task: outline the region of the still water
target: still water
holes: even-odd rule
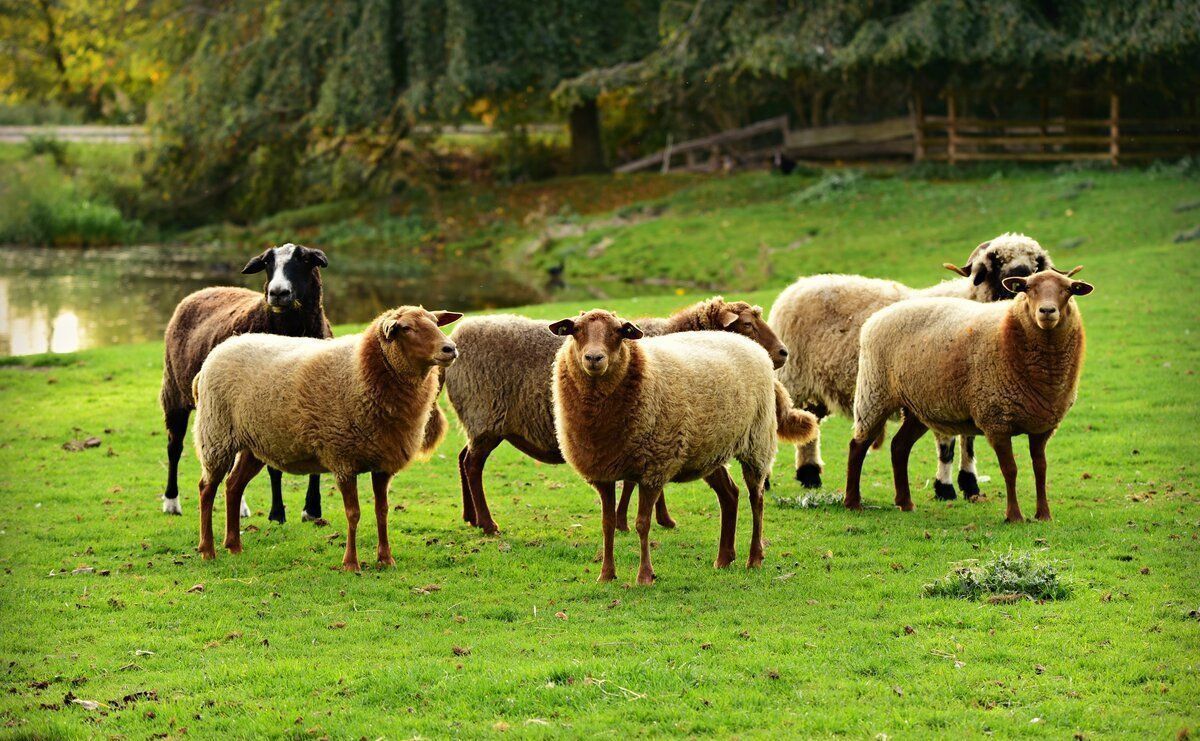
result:
[[[158,246],[87,250],[24,248],[0,248],[0,355],[72,352],[93,347],[159,340],[175,306],[188,293],[210,285],[235,285],[261,290],[262,276],[241,276],[240,268],[253,254],[230,256],[231,251],[211,248]],[[365,322],[390,306],[419,303],[431,308],[470,310],[527,303],[538,300],[538,291],[491,266],[447,260],[446,264],[427,266],[421,275],[398,277],[354,269],[331,256],[332,266],[323,272],[326,312],[332,324]]]

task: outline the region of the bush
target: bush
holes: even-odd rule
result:
[[[1013,599],[1028,598],[1036,600],[1052,600],[1063,599],[1069,596],[1070,590],[1061,580],[1055,563],[1037,558],[1030,553],[1015,553],[1010,550],[1007,554],[997,555],[982,563],[972,560],[959,565],[949,574],[936,582],[925,585],[924,590],[927,596],[950,597],[975,600],[991,596],[993,601],[1001,602]]]
[[[44,155],[6,165],[6,176],[0,180],[0,244],[48,246],[101,246],[123,244],[137,238],[142,232],[141,223],[126,219],[105,195],[91,192],[74,179],[61,171],[48,156]]]
[[[47,155],[51,158],[57,168],[64,169],[71,165],[67,143],[52,136],[38,135],[32,135],[26,141],[27,156],[32,157]]]
[[[862,173],[857,170],[850,169],[827,173],[821,180],[796,194],[793,198],[794,204],[823,203],[839,199],[847,195],[858,192],[863,178]]]
[[[41,125],[66,125],[83,123],[84,113],[76,109],[68,108],[56,103],[20,103],[22,104],[0,105],[0,125],[24,126]]]

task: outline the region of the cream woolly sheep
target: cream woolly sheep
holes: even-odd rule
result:
[[[546,331],[546,323],[512,315],[497,315],[465,319],[450,336],[464,351],[463,357],[445,373],[446,394],[456,411],[468,442],[459,455],[464,520],[491,534],[498,531],[487,504],[482,477],[485,464],[492,451],[505,440],[524,453],[544,463],[563,463],[554,428],[550,378],[554,357],[564,340]],[[788,353],[762,317],[762,308],[739,301],[730,302],[718,296],[682,309],[666,319],[637,320],[647,336],[697,330],[720,330],[743,335],[762,345],[777,366],[782,365]],[[618,510],[618,529],[628,529],[625,513],[634,486],[627,483]],[[662,497],[655,508],[660,526],[675,527]]]
[[[740,463],[752,505],[753,525],[748,567],[758,567],[763,559],[762,526],[763,486],[776,453],[778,428],[792,441],[803,442],[816,434],[816,418],[792,407],[786,393],[774,379],[772,364],[763,349],[744,337],[718,332],[686,332],[637,341],[644,335],[637,326],[607,311],[595,310],[549,325],[554,334],[569,338],[555,355],[553,393],[558,446],[567,462],[601,494],[604,543],[601,582],[614,579],[613,542],[616,520],[616,481],[632,481],[639,486],[639,504],[636,526],[642,544],[638,583],[651,584],[654,578],[649,549],[650,514],[666,483],[703,478],[716,492],[721,510],[721,532],[716,567],[725,567],[733,560],[738,491],[724,465],[733,458]]]
[[[1035,240],[1020,234],[1005,233],[976,247],[962,268],[945,265],[962,276],[918,291],[897,282],[850,275],[819,275],[801,278],[782,292],[771,309],[770,324],[793,353],[777,375],[795,400],[821,417],[834,413],[852,417],[858,353],[859,330],[867,318],[882,308],[908,298],[937,296],[956,297],[986,303],[1013,297],[1003,286],[1004,278],[1030,275],[1054,267],[1048,254]],[[823,465],[817,439],[796,449],[796,478],[806,487],[820,487]],[[938,437],[939,463],[934,495],[941,500],[957,497],[951,478],[955,442],[953,437]],[[972,437],[964,436],[958,484],[966,496],[978,495]]]
[[[393,475],[428,450],[427,437],[438,438],[440,430],[428,421],[439,389],[439,377],[432,369],[450,365],[458,355],[455,345],[438,329],[462,316],[452,312],[430,312],[418,307],[402,307],[382,313],[363,333],[334,340],[318,340],[262,334],[241,335],[224,342],[211,352],[192,385],[198,408],[193,438],[204,471],[200,484],[200,554],[207,560],[215,557],[211,517],[217,485],[228,472],[225,547],[236,554],[241,551],[238,505],[246,485],[266,464],[288,473],[333,473],[342,495],[349,524],[343,567],[357,571],[356,529],[359,518],[357,474],[371,473],[379,538],[377,554],[380,564],[394,564],[387,536],[387,493]]]
[[[901,302],[876,313],[863,325],[854,408],[854,433],[848,461],[845,506],[861,509],[860,480],[863,458],[889,417],[903,411],[903,423],[890,444],[897,506],[906,511],[913,509],[907,474],[908,455],[914,443],[929,427],[943,436],[984,434],[996,452],[1007,490],[1007,521],[1023,520],[1016,496],[1016,469],[1010,437],[1028,434],[1037,492],[1037,519],[1050,520],[1045,483],[1045,445],[1075,401],[1084,352],[1084,327],[1074,297],[1090,294],[1092,285],[1071,278],[1069,274],[1049,270],[1030,276],[1005,278],[1005,286],[1019,296],[1011,302],[985,305],[959,299],[925,298]]]

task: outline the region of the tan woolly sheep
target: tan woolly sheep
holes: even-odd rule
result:
[[[343,567],[357,571],[356,530],[359,518],[357,475],[371,473],[379,538],[377,555],[380,564],[394,564],[387,536],[387,493],[393,475],[425,452],[441,432],[429,419],[440,384],[435,368],[449,366],[458,355],[454,344],[438,329],[462,316],[453,312],[431,312],[419,307],[402,307],[382,313],[363,333],[326,341],[261,334],[244,335],[228,340],[212,351],[193,384],[198,411],[193,436],[204,473],[200,485],[200,554],[207,560],[215,557],[211,517],[217,485],[228,472],[225,547],[235,553],[241,552],[238,505],[246,485],[266,464],[288,473],[333,473],[342,494],[349,526]]]
[[[875,314],[863,325],[854,408],[854,432],[848,460],[845,506],[861,509],[860,477],[863,459],[888,418],[901,411],[904,421],[890,443],[897,506],[906,511],[913,509],[907,477],[908,455],[915,441],[931,428],[943,436],[984,434],[995,450],[1007,489],[1007,521],[1023,520],[1016,495],[1016,469],[1010,437],[1028,434],[1037,492],[1037,520],[1051,519],[1046,493],[1045,445],[1075,401],[1084,352],[1084,327],[1074,297],[1090,294],[1093,286],[1071,278],[1069,274],[1046,270],[1031,276],[1005,278],[1004,286],[1018,295],[1014,301],[987,305],[958,299],[930,298],[900,302]]]
[[[833,413],[852,416],[858,354],[859,331],[866,319],[881,309],[904,299],[939,296],[961,298],[986,303],[1013,297],[1002,285],[1005,278],[1030,275],[1054,267],[1049,255],[1035,240],[1020,234],[1005,233],[976,247],[963,267],[945,266],[962,276],[918,291],[897,282],[852,275],[819,275],[801,278],[782,292],[771,309],[770,324],[792,351],[789,360],[777,374],[795,401],[823,417]],[[796,448],[796,477],[805,487],[820,487],[823,467],[818,440]],[[955,443],[954,437],[938,437],[939,461],[934,494],[939,500],[957,497],[951,475]],[[964,436],[958,484],[966,496],[978,495],[972,437]]]
[[[651,513],[666,483],[703,479],[716,491],[721,510],[721,532],[716,567],[726,567],[735,557],[734,544],[738,492],[725,466],[730,459],[739,461],[750,497],[754,523],[747,567],[758,567],[763,559],[762,524],[763,488],[776,452],[778,428],[794,442],[804,442],[817,433],[816,418],[792,407],[786,393],[774,379],[772,363],[763,349],[744,337],[718,332],[686,332],[642,340],[643,332],[635,325],[607,311],[595,310],[549,325],[554,334],[569,338],[558,351],[554,362],[553,393],[558,446],[567,462],[601,494],[604,546],[600,581],[614,580],[613,539],[616,522],[616,481],[631,481],[639,486],[639,504],[636,526],[641,542],[641,562],[637,582],[650,585],[654,579],[648,540]]]
[[[505,440],[530,457],[545,463],[563,463],[554,427],[550,377],[555,355],[565,340],[548,332],[545,323],[510,314],[467,318],[457,326],[450,337],[464,350],[463,357],[444,375],[447,395],[456,412],[468,442],[459,455],[464,520],[490,534],[498,531],[485,496],[482,475],[489,454]],[[717,296],[684,308],[668,318],[636,320],[647,337],[684,331],[717,330],[743,335],[757,342],[767,351],[776,366],[782,365],[789,353],[764,320],[761,307]],[[628,530],[626,511],[634,485],[626,484],[618,510],[617,528]],[[663,527],[675,527],[662,497],[656,506],[657,520]]]

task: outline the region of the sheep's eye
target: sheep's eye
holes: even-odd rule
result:
[[[401,327],[401,331],[407,333],[412,331],[411,327],[406,325],[402,325]]]

